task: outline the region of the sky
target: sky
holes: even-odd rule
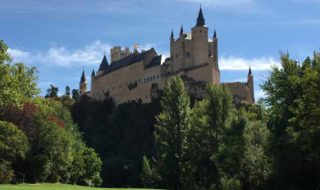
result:
[[[185,32],[189,32],[191,28],[195,26],[200,4],[202,7],[206,23],[209,28],[209,34],[211,38],[215,28],[219,39],[219,64],[221,72],[221,82],[245,81],[249,66],[251,66],[254,76],[256,99],[265,96],[260,87],[268,77],[272,66],[280,65],[279,60],[281,52],[288,52],[293,59],[302,61],[308,56],[312,56],[314,51],[320,51],[320,0],[93,0],[53,0],[49,1],[37,0],[0,0],[0,38],[10,47],[9,51],[15,62],[23,62],[29,66],[35,66],[39,72],[39,79],[38,84],[43,96],[51,84],[59,87],[60,95],[64,93],[65,86],[78,89],[83,68],[89,81],[92,69],[97,70],[105,52],[110,60],[110,49],[113,45],[133,48],[134,44],[139,44],[140,49],[148,49],[154,47],[158,53],[168,57],[169,53],[169,39],[172,28],[177,37],[181,24]]]

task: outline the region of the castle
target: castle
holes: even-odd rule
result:
[[[80,95],[86,94],[96,100],[103,100],[107,94],[113,98],[116,104],[119,104],[133,100],[137,101],[140,100],[145,103],[149,102],[158,95],[160,90],[164,89],[167,80],[176,75],[180,75],[182,78],[190,95],[199,98],[205,96],[205,88],[207,84],[221,84],[229,87],[235,102],[245,102],[251,104],[255,102],[254,96],[253,77],[250,67],[246,82],[220,83],[220,72],[218,62],[218,40],[216,31],[214,31],[212,40],[208,36],[208,31],[201,7],[196,22],[196,25],[191,29],[191,33],[185,33],[182,26],[178,38],[174,37],[173,31],[171,32],[170,41],[170,56],[162,63],[162,55],[158,55],[155,49],[139,52],[136,48],[132,52],[127,48],[123,49],[119,46],[111,48],[111,63],[109,64],[105,55],[104,55],[97,73],[93,70],[91,76],[91,91],[87,91],[87,80],[83,71],[80,83]]]

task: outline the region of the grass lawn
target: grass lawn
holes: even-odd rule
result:
[[[10,185],[12,184],[4,185],[0,185],[0,190],[121,190],[121,188],[97,188],[81,186],[72,185],[60,184],[59,183],[55,184],[41,183],[39,184],[26,184]],[[133,189],[135,188],[122,188],[126,190],[128,190]],[[134,189],[136,190],[138,190],[139,189]]]

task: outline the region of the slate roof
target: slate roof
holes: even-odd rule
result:
[[[200,9],[197,20],[196,26],[205,26],[205,20],[203,16],[202,10],[201,6]]]
[[[134,53],[127,56],[119,60],[113,62],[107,67],[103,70],[103,74],[107,74],[120,69],[129,65],[139,62],[143,60],[147,57],[148,53],[152,51],[156,51],[152,48],[150,50],[139,53]],[[149,68],[158,64],[161,64],[161,55],[159,59],[157,55],[156,57],[154,57],[146,67]]]
[[[106,56],[105,54],[102,60],[98,71],[103,71],[107,69],[109,65],[108,66],[108,62]]]
[[[146,68],[150,68],[158,65],[161,65],[161,61],[162,55],[157,55],[159,56],[154,57],[146,67]]]
[[[86,82],[86,78],[85,75],[84,70],[83,70],[81,78],[80,83],[82,83]]]

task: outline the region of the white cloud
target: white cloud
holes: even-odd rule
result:
[[[17,49],[9,49],[9,53],[13,56],[14,61],[20,61],[24,62],[28,64],[44,64],[54,66],[63,66],[65,67],[77,65],[79,66],[88,65],[93,65],[98,64],[101,60],[104,52],[108,53],[111,46],[100,41],[96,41],[91,44],[79,49],[73,50],[68,49],[64,46],[56,47],[51,47],[46,51],[42,53],[37,53],[33,54],[29,52]]]
[[[41,64],[42,65],[64,67],[69,67],[91,65],[99,65],[105,52],[110,63],[110,50],[112,46],[107,43],[104,43],[98,40],[88,45],[81,48],[72,50],[67,48],[63,46],[51,46],[48,50],[41,53],[30,53],[30,52],[18,49],[9,49],[9,52],[13,58],[15,62],[23,62],[30,65],[37,65]],[[152,44],[145,44],[139,46],[139,51],[144,50],[148,50],[155,46]]]
[[[253,70],[267,70],[271,69],[271,66],[280,66],[280,62],[274,58],[272,57],[264,57],[248,59],[240,57],[228,56],[230,57],[221,57],[219,63],[219,68],[222,70],[248,70],[248,69],[250,65]]]

